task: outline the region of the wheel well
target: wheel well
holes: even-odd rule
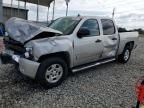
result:
[[[124,46],[127,47],[131,50],[134,48],[134,41],[130,41],[132,42],[129,42]]]
[[[49,54],[44,55],[39,58],[38,62],[42,62],[43,61],[47,58],[54,57],[59,57],[63,59],[67,64],[69,67],[70,65],[70,56],[68,52],[59,52],[55,53]]]

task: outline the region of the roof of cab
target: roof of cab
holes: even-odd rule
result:
[[[85,19],[86,17],[86,19],[90,18],[103,19],[109,19],[113,20],[114,19],[106,16],[68,16],[66,17],[60,17],[63,18],[76,18]]]

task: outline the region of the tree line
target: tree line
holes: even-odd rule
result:
[[[144,30],[141,28],[137,29],[127,30],[126,28],[120,27],[118,29],[119,32],[129,32],[136,31],[140,34],[143,34],[144,36]]]

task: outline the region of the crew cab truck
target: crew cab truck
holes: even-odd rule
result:
[[[33,79],[37,79],[43,86],[49,88],[57,86],[62,83],[67,76],[69,72],[75,72],[90,68],[91,67],[110,62],[117,60],[121,63],[127,63],[131,55],[132,50],[137,47],[138,34],[137,32],[133,32],[119,33],[116,25],[113,19],[105,17],[62,17],[64,18],[59,18],[47,27],[36,25],[35,23],[21,19],[17,18],[12,18],[7,21],[5,25],[8,36],[5,36],[4,39],[5,49],[1,55],[2,62],[6,58],[10,58],[18,64],[19,69],[21,73]]]

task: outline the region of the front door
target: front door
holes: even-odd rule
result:
[[[75,45],[74,43],[74,49],[75,61],[74,59],[75,63],[73,64],[78,65],[79,65],[92,62],[100,59],[100,55],[102,54],[103,46],[102,41],[102,37],[100,35],[100,31],[98,21],[95,19],[90,19],[86,20],[82,25],[81,28],[85,28],[89,30],[90,31],[90,35],[82,37],[83,38],[79,38],[77,37],[74,41]]]
[[[115,56],[117,52],[119,39],[118,34],[116,30],[116,26],[115,28],[114,23],[112,20],[108,19],[101,19],[103,34],[102,38],[103,36],[103,44],[104,48],[103,51],[102,58],[108,58],[115,57]]]

